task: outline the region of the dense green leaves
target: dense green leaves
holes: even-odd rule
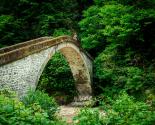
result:
[[[128,125],[153,125],[155,121],[155,112],[153,111],[151,111],[150,107],[146,104],[142,102],[136,102],[133,98],[129,96],[125,93],[122,93],[112,104],[111,109],[108,108],[106,115],[103,119],[103,124],[111,125],[109,124],[118,125],[118,124],[121,125],[125,124]]]
[[[125,93],[123,92],[115,99],[111,101],[111,103],[110,107],[105,105],[103,105],[104,110],[95,109],[91,109],[87,108],[81,110],[77,117],[76,116],[75,120],[79,120],[78,125],[118,125],[153,125],[155,121],[155,111],[152,111],[152,109],[146,103],[142,102],[135,101],[133,97],[129,96]]]
[[[36,90],[36,91],[29,90],[27,94],[27,95],[22,98],[22,102],[24,103],[26,107],[33,107],[34,104],[40,105],[41,108],[45,111],[46,111],[50,119],[53,119],[55,116],[55,114],[57,110],[57,105],[54,99],[54,98],[48,96],[48,94],[43,92],[43,91]]]
[[[10,1],[6,0],[0,0],[0,12],[1,16],[0,23],[1,24],[0,28],[0,46],[3,45],[11,45],[19,42],[23,42],[27,40],[43,36],[50,36],[54,33],[55,29],[62,28],[68,29],[71,30],[76,29],[77,31],[78,27],[77,22],[82,18],[80,14],[81,14],[82,10],[91,4],[93,2],[89,2],[81,0],[75,1],[77,0],[48,0],[44,1],[38,0],[39,1],[33,0],[14,0]],[[1,32],[2,29],[3,32]]]
[[[109,89],[109,93],[112,89],[116,93],[123,89],[127,91],[131,94],[142,92],[146,89],[150,89],[154,84],[155,77],[151,74],[154,74],[153,68],[148,68],[153,64],[150,64],[154,62],[155,56],[153,52],[155,49],[154,45],[155,41],[154,42],[155,37],[154,33],[155,23],[155,10],[152,6],[155,1],[145,0],[142,2],[138,1],[134,1],[128,0],[129,1],[115,0],[109,0],[111,1],[103,0],[95,0],[95,5],[87,9],[84,13],[84,19],[81,20],[79,24],[81,29],[81,38],[82,46],[95,56],[94,67],[94,87],[98,88],[96,92],[99,92],[99,88],[103,88],[103,90]]]
[[[85,108],[86,109],[82,109],[78,115],[78,116],[74,118],[75,122],[77,119],[78,121],[77,125],[102,125],[102,124],[99,111],[97,109],[93,109]]]
[[[84,17],[85,17],[80,23],[82,34],[81,36],[82,38],[83,47],[87,49],[91,49],[100,45],[107,42],[111,42],[117,44],[130,44],[130,41],[133,40],[133,37],[138,37],[134,40],[140,41],[144,41],[144,37],[142,38],[143,37],[139,34],[141,31],[141,20],[143,20],[146,25],[152,24],[154,19],[155,21],[155,13],[153,9],[141,10],[137,10],[132,6],[126,6],[119,4],[111,4],[109,5],[105,5],[100,7],[96,6],[98,5],[90,7],[87,11],[84,12]],[[146,21],[146,18],[149,19],[151,18],[153,20]],[[140,44],[142,43],[137,43]]]
[[[48,125],[54,124],[56,125],[64,125],[65,124],[63,121],[63,124],[62,123],[61,121],[57,121],[55,117],[51,117],[55,115],[55,112],[52,112],[52,114],[50,116],[49,113],[53,107],[54,108],[56,112],[56,106],[55,102],[51,100],[51,97],[49,97],[45,94],[41,92],[37,91],[36,93],[32,93],[28,95],[28,96],[24,98],[24,103],[20,101],[15,97],[10,97],[10,93],[11,95],[13,94],[5,90],[2,90],[0,94],[0,124],[5,124],[10,125],[14,124],[15,125],[21,124],[22,125],[39,125],[37,124],[43,125],[41,124]]]
[[[17,40],[16,35],[20,35],[20,27],[21,23],[20,20],[15,20],[15,18],[13,16],[9,15],[1,15],[0,18],[0,36],[1,40],[0,45],[12,45],[13,43],[13,41],[18,42],[20,41],[20,37],[19,36]]]
[[[61,96],[64,96],[66,99],[66,101],[65,100],[65,99],[61,101],[63,101],[66,102],[67,101],[72,101],[69,99],[72,99],[76,94],[75,85],[71,70],[67,61],[66,61],[64,56],[60,53],[56,53],[51,59],[48,63],[44,70],[39,82],[38,87],[38,89],[43,90],[44,90],[50,94],[57,96],[58,94],[58,100],[61,99]]]
[[[87,17],[85,18],[79,23],[82,31],[84,31],[81,34],[81,40],[83,48],[87,49],[91,49],[97,46],[97,47],[101,45],[99,44],[104,41],[104,37],[102,37],[102,33],[100,31],[101,28],[105,26],[104,25],[100,23],[100,19],[101,19],[99,15],[97,13],[101,12],[100,11],[98,7],[97,6],[93,6],[88,9],[88,10],[84,12],[84,17]]]

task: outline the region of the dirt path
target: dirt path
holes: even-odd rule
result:
[[[72,107],[68,105],[69,106],[65,105],[64,106],[60,106],[59,117],[60,117],[66,121],[68,123],[73,123],[73,120],[72,120],[74,116],[76,116],[80,110],[80,107]]]
[[[69,105],[64,105],[59,107],[60,109],[60,110],[58,114],[59,117],[64,120],[69,124],[73,123],[73,118],[78,115],[79,112],[82,107],[78,107]],[[106,115],[104,111],[103,110],[99,110],[100,116],[103,117]],[[99,109],[97,108],[89,108],[93,110],[95,109]],[[74,121],[74,123],[78,122],[80,121]]]

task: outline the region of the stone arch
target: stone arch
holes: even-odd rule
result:
[[[41,75],[44,69],[48,62],[57,51],[58,51],[62,54],[63,54],[66,59],[67,63],[68,62],[71,69],[72,74],[75,81],[75,84],[78,94],[77,98],[76,96],[75,99],[77,101],[84,101],[90,99],[92,95],[92,91],[91,84],[92,80],[91,77],[92,73],[91,64],[90,60],[88,60],[84,53],[80,51],[80,49],[72,43],[62,43],[60,44],[55,46],[51,48],[50,49],[47,57],[40,68],[39,72],[38,73],[38,78],[36,80],[36,87],[38,83]]]

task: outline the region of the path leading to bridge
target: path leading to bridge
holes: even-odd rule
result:
[[[60,117],[68,123],[70,124],[73,123],[73,118],[79,113],[80,109],[80,107],[73,107],[69,105],[62,105],[64,106],[60,106],[59,117]],[[79,121],[74,121],[77,122]]]
[[[71,104],[69,105],[64,105],[59,107],[60,109],[59,114],[58,112],[58,117],[65,121],[69,124],[75,123],[75,124],[79,122],[81,121],[75,120],[72,119],[76,116],[77,116],[80,111],[81,108],[84,108],[80,106],[81,107],[77,106],[72,106]],[[104,109],[100,109],[97,107],[92,108],[94,107],[90,107],[89,110],[90,108],[93,112],[93,110],[98,110],[99,112],[100,117],[104,117],[106,114],[104,113],[106,112],[102,110]]]

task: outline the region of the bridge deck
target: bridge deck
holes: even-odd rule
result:
[[[21,48],[21,47],[25,47],[25,46],[34,44],[42,41],[50,39],[50,37],[41,37],[39,38],[38,38],[24,42],[13,45],[5,47],[0,49],[0,54],[2,54],[13,50]]]
[[[58,45],[59,44],[63,42],[71,42],[78,46],[80,48],[79,43],[75,40],[70,37],[71,36],[62,36],[55,38],[47,37],[43,37],[32,40],[25,42],[14,45],[0,49],[0,65],[3,65],[8,63],[25,57],[32,54],[48,48],[52,46]],[[90,58],[91,60],[92,58],[88,53],[81,49],[79,50],[84,51]]]

